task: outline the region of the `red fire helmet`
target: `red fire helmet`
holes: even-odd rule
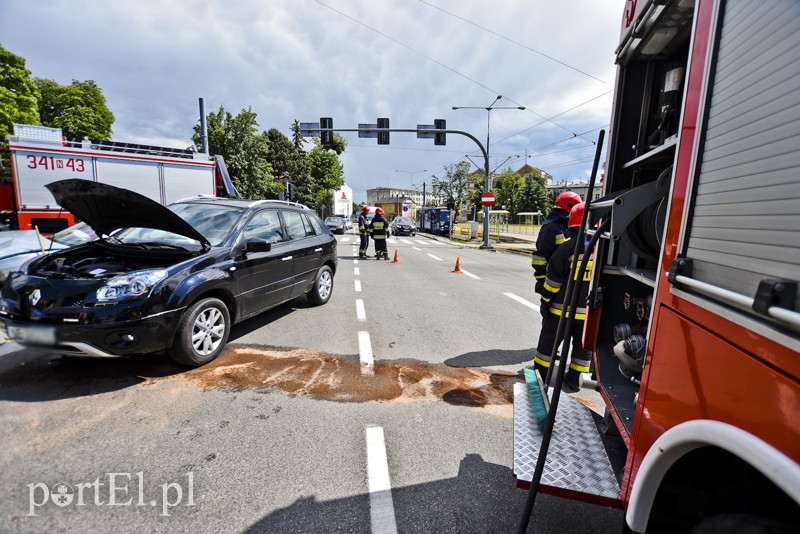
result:
[[[560,194],[557,198],[554,205],[558,208],[562,209],[568,212],[572,209],[572,207],[581,202],[581,197],[576,193],[571,191],[567,191]]]
[[[576,204],[571,208],[569,216],[568,227],[580,226],[581,224],[584,212],[585,204],[584,202],[579,202],[581,203]]]

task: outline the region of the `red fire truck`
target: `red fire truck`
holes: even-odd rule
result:
[[[597,236],[583,345],[594,352],[592,381],[605,403],[605,415],[599,416],[565,393],[550,411],[552,431],[546,440],[533,421],[528,388],[519,383],[515,390],[514,472],[519,486],[624,508],[627,528],[635,532],[745,532],[800,531],[800,198],[800,4],[795,0],[626,0],[616,58],[618,66],[602,197],[589,205],[586,234]],[[541,479],[533,477],[542,456]]]
[[[44,234],[54,233],[75,223],[72,214],[62,212],[44,185],[60,179],[79,178],[101,182],[133,190],[165,205],[179,199],[200,194],[229,197],[239,197],[228,175],[223,159],[219,156],[213,157],[187,149],[166,148],[112,141],[66,140],[58,128],[14,124],[14,135],[7,137],[8,148],[3,158],[3,171],[0,176],[0,223],[7,229],[27,230],[36,227]]]

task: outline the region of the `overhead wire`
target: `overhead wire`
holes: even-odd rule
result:
[[[557,63],[606,85],[610,85],[609,83],[584,71],[555,58],[538,50],[532,48],[528,46],[469,20],[428,2],[424,0],[418,0],[419,2],[476,27],[498,37]]]
[[[433,62],[455,74],[495,94],[500,94],[501,92],[486,85],[427,55],[420,51],[385,33],[319,0],[312,0],[320,5],[384,37],[414,53],[428,60]],[[544,116],[527,106],[507,97],[505,99],[519,106],[524,106],[527,111],[543,119],[543,122],[548,122],[559,128],[574,134],[570,129]]]
[[[499,94],[500,92],[457,70],[440,61],[435,59],[391,36],[319,0],[313,0],[318,4],[363,27],[434,63],[492,93]],[[572,134],[569,138],[546,145],[535,150],[553,146],[573,139],[580,138],[591,143],[585,147],[595,145],[595,141],[582,137],[595,129],[581,133],[577,133],[553,120],[558,117],[583,106],[614,91],[610,90],[603,93],[551,117],[546,117],[525,105],[526,110],[541,118],[540,122],[490,144],[495,145],[548,122]],[[468,23],[494,35],[526,49],[607,85],[607,82],[566,63],[475,23],[423,0],[417,1],[453,17]],[[570,162],[555,165],[548,168],[556,168],[582,163],[585,160],[575,160]],[[519,106],[524,105],[506,96],[506,100]],[[516,156],[517,158],[528,157],[527,150],[525,154]],[[356,147],[369,147],[366,145],[350,145]],[[574,147],[566,150],[570,150],[584,147]],[[421,150],[407,148],[404,150]]]

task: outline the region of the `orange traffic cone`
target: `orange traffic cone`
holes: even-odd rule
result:
[[[452,271],[450,272],[461,274],[464,272],[460,269],[460,257],[457,257],[457,260],[455,265],[455,269]]]
[[[393,261],[390,263],[400,263],[399,258],[398,251],[396,248],[394,255]]]

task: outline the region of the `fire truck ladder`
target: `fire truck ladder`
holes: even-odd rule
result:
[[[616,475],[590,409],[571,397],[565,396],[562,410],[556,420],[571,342],[571,337],[566,334],[563,338],[560,362],[557,368],[545,430],[540,432],[534,420],[527,386],[518,382],[514,387],[514,474],[520,487],[530,487],[518,532],[526,532],[540,486],[548,493],[619,507],[620,488]],[[600,130],[594,164],[586,198],[586,207],[576,241],[575,250],[566,292],[569,312],[559,319],[559,332],[570,333],[573,327],[579,292],[571,287],[577,275],[580,280],[587,267],[589,255],[579,253],[586,225],[605,132]],[[611,223],[607,218],[593,236],[585,250],[590,251]],[[547,457],[551,447],[556,454]]]

